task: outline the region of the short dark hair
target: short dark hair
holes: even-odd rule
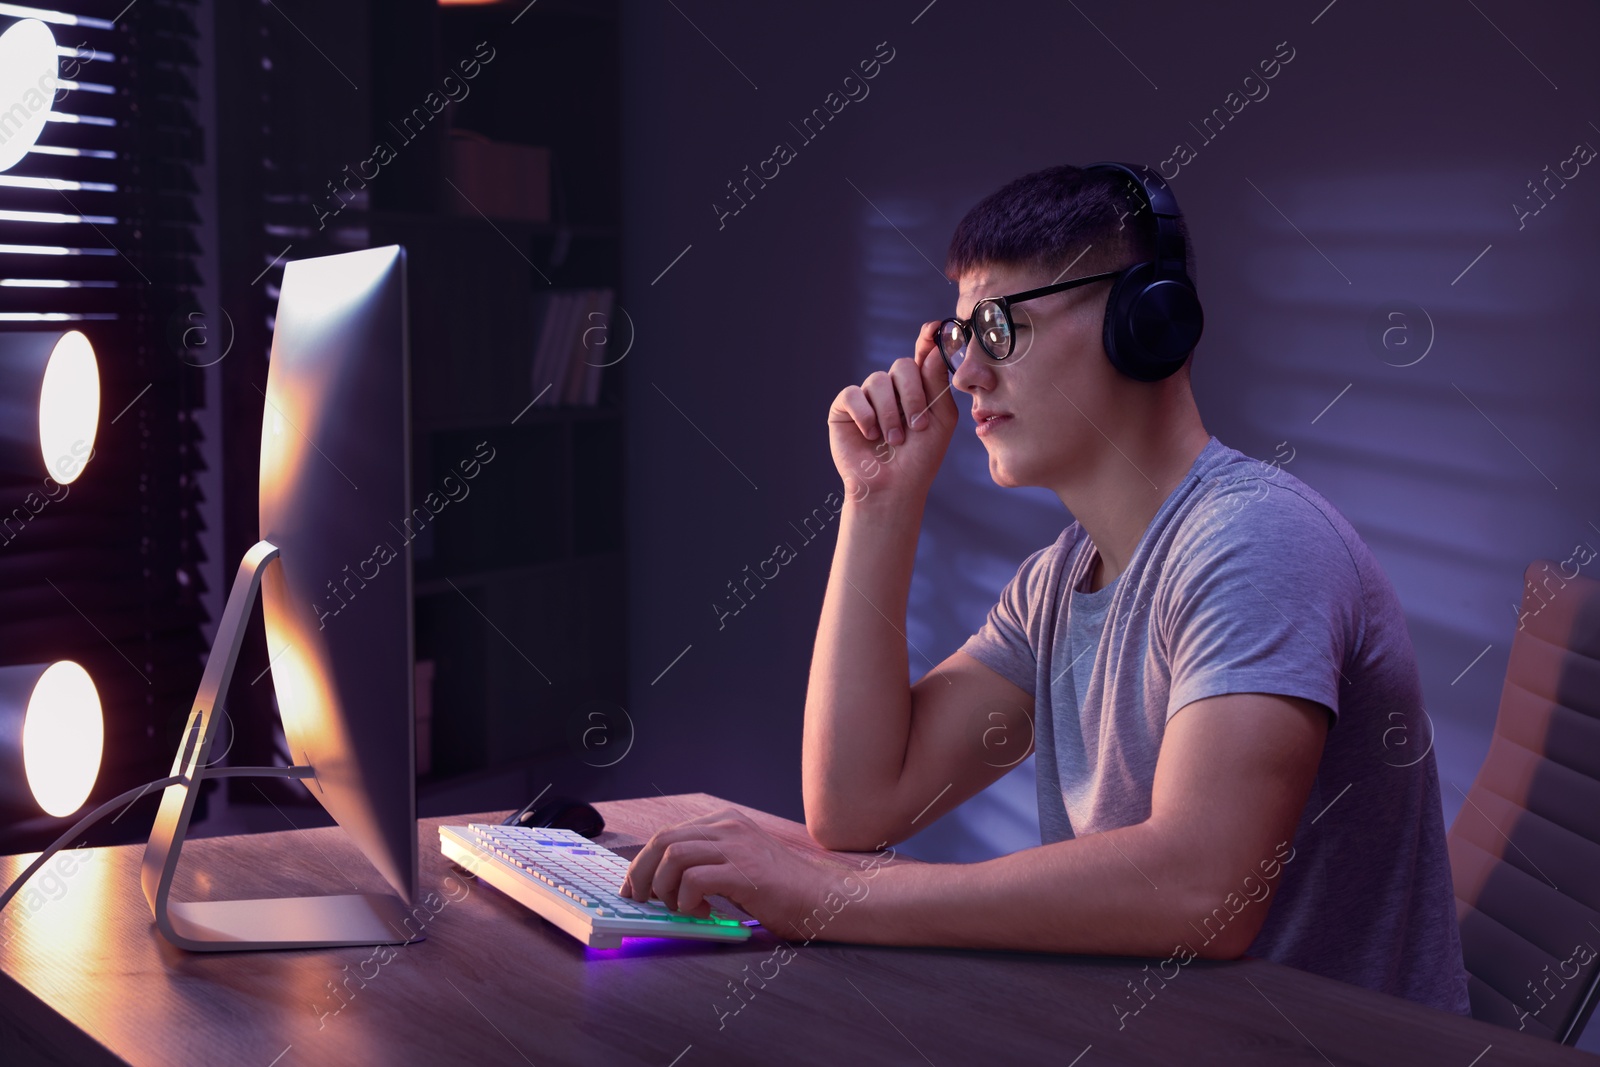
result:
[[[978,203],[960,220],[947,251],[946,275],[954,281],[978,266],[1006,264],[1037,268],[1054,278],[1077,259],[1074,276],[1105,272],[1154,258],[1155,222],[1141,192],[1131,189],[1128,177],[1117,172],[1059,165],[1018,177]],[[1193,246],[1184,220],[1179,218],[1179,232],[1184,236],[1186,268],[1192,280],[1195,275]]]

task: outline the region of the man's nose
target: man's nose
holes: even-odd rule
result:
[[[974,338],[968,341],[966,356],[957,367],[955,374],[951,380],[952,386],[960,391],[971,393],[974,388],[991,388],[993,384],[993,369],[987,366],[982,356],[979,342]]]

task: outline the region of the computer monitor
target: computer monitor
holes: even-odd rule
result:
[[[162,934],[181,947],[200,951],[398,943],[412,939],[405,924],[417,879],[411,560],[407,544],[393,523],[410,515],[408,352],[404,249],[393,246],[285,264],[264,401],[259,487],[259,542],[245,555],[231,590],[173,771],[188,781],[166,788],[142,867],[143,886]],[[209,745],[256,592],[261,598],[272,683],[293,764],[281,776],[300,778],[399,895],[361,894],[264,900],[180,902],[170,899],[172,877],[200,783],[205,777],[236,776],[208,764]]]

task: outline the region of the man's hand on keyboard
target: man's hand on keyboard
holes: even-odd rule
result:
[[[845,903],[864,898],[871,873],[860,875],[843,866],[823,863],[800,854],[767,833],[741,812],[730,809],[679,824],[656,833],[633,861],[623,884],[622,895],[642,902],[654,896],[674,910],[702,917],[709,915],[708,895],[723,895],[761,921],[762,925],[782,937],[797,932],[803,937],[817,936],[815,915],[835,916]],[[828,935],[838,936],[840,929],[828,929]]]

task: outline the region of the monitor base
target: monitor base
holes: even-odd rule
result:
[[[216,729],[215,710],[227,692],[250,612],[259,594],[262,572],[279,555],[278,547],[260,540],[241,562],[224,609],[172,773],[184,781],[166,787],[142,862],[141,882],[159,932],[172,944],[190,951],[231,951],[405,944],[422,938],[405,930],[409,909],[396,895],[365,894],[269,899],[187,902],[171,900],[171,886],[202,781],[209,777],[237,777],[229,768],[208,768],[208,757]],[[282,768],[281,777],[314,778],[313,767]],[[272,773],[246,768],[243,774]]]
[[[406,943],[422,936],[407,936],[405,923],[413,917],[399,899],[391,895],[351,894],[332,896],[198,902],[167,901],[167,939],[189,951],[231,951],[359,946]]]

